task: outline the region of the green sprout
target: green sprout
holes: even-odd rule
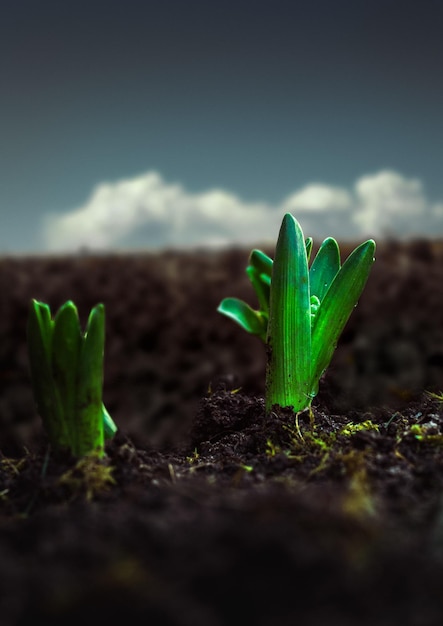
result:
[[[101,458],[104,454],[104,439],[113,437],[117,428],[102,402],[104,338],[105,313],[103,304],[99,304],[91,310],[85,332],[81,332],[77,308],[71,300],[62,305],[52,320],[49,305],[32,299],[28,321],[28,348],[32,385],[38,411],[52,447],[57,450],[68,450],[75,457],[82,457],[89,454],[96,454]]]
[[[274,405],[293,408],[294,412],[299,412],[309,407],[319,388],[319,380],[329,365],[343,329],[359,299],[368,278],[374,260],[375,242],[371,239],[358,246],[341,266],[338,242],[330,236],[323,241],[310,267],[308,265],[312,248],[312,238],[305,240],[301,227],[296,219],[289,213],[284,216],[277,242],[274,261],[258,250],[251,251],[246,272],[256,292],[260,308],[256,310],[237,298],[226,298],[219,304],[218,311],[234,320],[246,331],[261,338],[267,346],[266,391],[266,411],[270,411]]]

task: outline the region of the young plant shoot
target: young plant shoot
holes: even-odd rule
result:
[[[226,298],[219,304],[218,311],[233,319],[245,330],[260,337],[267,345],[266,392],[266,410],[270,411],[273,405],[292,408],[296,413],[309,407],[318,390],[320,378],[329,365],[339,338],[365,286],[374,260],[375,242],[370,239],[357,247],[341,266],[338,242],[330,237],[323,241],[310,267],[308,266],[312,245],[312,238],[305,240],[299,222],[290,214],[286,214],[283,219],[276,247],[274,262],[260,250],[251,251],[246,272],[255,290],[259,303],[259,309],[255,310],[237,298]]]
[[[57,450],[69,450],[74,457],[81,457],[90,454],[104,455],[104,440],[113,436],[117,429],[102,402],[104,338],[105,314],[103,304],[99,304],[91,310],[85,332],[81,332],[77,308],[71,300],[62,305],[52,320],[49,305],[32,299],[28,321],[28,349],[32,384],[38,411],[52,447]]]

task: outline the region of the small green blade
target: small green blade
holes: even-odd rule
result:
[[[257,335],[265,340],[267,328],[267,318],[261,313],[251,308],[248,304],[237,298],[224,298],[218,307],[217,311],[232,319],[249,333]]]
[[[311,341],[311,329],[309,279],[306,245],[301,227],[291,214],[286,214],[283,219],[277,243],[272,275],[270,303],[270,315],[268,327],[268,357],[266,379],[266,408],[269,412],[274,404],[284,407],[292,407],[297,412],[309,406],[311,400],[309,396]]]
[[[253,249],[250,254],[249,259],[249,264],[246,269],[246,272],[255,290],[259,303],[260,312],[265,313],[268,318],[269,312],[270,286],[271,280],[273,261],[268,255],[257,249]],[[266,333],[265,331],[263,340],[265,340]]]
[[[71,301],[67,301],[60,308],[55,316],[52,349],[52,364],[54,381],[59,392],[63,409],[63,419],[69,440],[69,446],[74,455],[77,448],[77,417],[76,413],[77,383],[77,375],[82,339],[78,314],[75,304]]]
[[[343,329],[357,303],[367,281],[374,259],[375,243],[372,239],[360,245],[351,253],[334,279],[323,299],[315,317],[312,332],[312,361],[311,388],[313,395],[317,393],[319,379],[329,364]]]
[[[312,250],[313,244],[313,239],[312,237],[308,237],[305,241],[306,253],[308,262],[309,262]]]
[[[113,438],[117,431],[117,427],[115,423],[108,412],[103,403],[102,406],[102,414],[104,434],[104,439],[109,439]]]
[[[260,312],[265,313],[267,316],[269,312],[270,285],[271,277],[266,274],[259,274],[257,269],[251,265],[246,268],[246,272],[255,291],[258,299]]]
[[[259,275],[264,274],[271,277],[272,273],[272,269],[273,263],[272,259],[267,255],[261,251],[257,249],[253,249],[250,254],[249,259],[249,265],[255,269]]]
[[[335,239],[330,237],[324,240],[317,253],[309,270],[310,290],[311,296],[317,296],[321,301],[337,273],[340,269],[340,254],[338,245]]]
[[[88,321],[80,352],[77,389],[77,414],[78,436],[76,456],[83,456],[94,452],[102,456],[104,452],[104,433],[102,396],[104,344],[105,332],[104,328],[105,322],[105,313],[103,303],[92,308]]]
[[[32,386],[38,412],[41,418],[51,444],[54,448],[68,446],[68,434],[63,421],[63,412],[60,397],[53,379],[51,358],[54,323],[51,317],[50,309],[48,305],[33,299],[30,308],[27,327],[27,342]]]

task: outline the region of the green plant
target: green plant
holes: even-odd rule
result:
[[[85,332],[81,332],[77,308],[71,300],[62,305],[53,320],[49,305],[32,299],[28,321],[28,350],[33,391],[38,410],[52,447],[57,450],[69,450],[74,457],[81,457],[93,453],[101,457],[104,453],[104,440],[113,436],[117,429],[102,402],[104,335],[105,312],[103,304],[99,304],[91,310]]]
[[[274,261],[258,250],[251,251],[247,273],[258,297],[259,309],[255,310],[237,298],[226,298],[219,304],[218,311],[236,321],[241,327],[265,341],[267,346],[266,391],[266,410],[270,411],[273,405],[292,407],[295,413],[308,408],[318,391],[319,381],[330,362],[342,331],[364,288],[374,260],[375,242],[371,239],[358,246],[341,266],[339,247],[337,241],[331,237],[324,239],[309,269],[308,265],[312,246],[312,238],[305,240],[300,224],[290,213],[284,215],[277,243]]]

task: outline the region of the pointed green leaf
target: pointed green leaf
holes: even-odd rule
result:
[[[261,251],[257,249],[253,249],[250,254],[249,259],[249,265],[253,267],[259,275],[264,274],[271,278],[273,261],[270,257]]]
[[[313,245],[313,239],[312,237],[308,237],[305,241],[306,253],[307,259],[309,263]]]
[[[319,379],[329,364],[343,329],[359,299],[368,278],[374,259],[375,243],[372,239],[360,245],[351,253],[334,279],[324,297],[316,314],[312,331],[312,362],[311,389],[313,394],[317,394]]]
[[[69,437],[63,421],[63,413],[60,396],[53,380],[51,352],[52,354],[52,346],[54,322],[51,318],[51,313],[48,305],[33,299],[31,303],[27,328],[27,339],[31,378],[33,390],[38,412],[42,420],[50,442],[54,448],[67,447]]]
[[[269,312],[270,287],[273,261],[270,257],[258,249],[255,249],[251,251],[249,258],[249,264],[246,269],[246,272],[252,284],[257,296],[259,303],[260,312],[265,313],[268,318]]]
[[[268,326],[268,357],[266,381],[266,409],[271,411],[272,405],[277,404],[283,407],[293,407],[294,411],[299,411],[309,406],[311,399],[309,395],[311,343],[310,291],[306,245],[301,227],[291,214],[286,214],[283,219],[277,243],[272,275],[270,302],[270,316]]]
[[[259,309],[261,313],[265,313],[268,317],[269,309],[270,287],[271,277],[265,274],[259,274],[257,270],[253,266],[249,266],[245,269],[247,274],[256,293],[259,304]]]
[[[265,337],[267,328],[267,320],[265,316],[259,312],[252,309],[248,304],[237,298],[225,298],[220,304],[217,310],[221,313],[232,319],[249,333],[257,335],[265,341]]]
[[[104,433],[102,396],[104,344],[105,332],[104,328],[105,318],[104,305],[100,304],[92,309],[88,321],[80,352],[78,372],[77,407],[78,439],[77,443],[76,456],[83,456],[93,452],[104,455]]]
[[[318,297],[321,302],[332,281],[340,268],[340,254],[338,245],[335,239],[329,237],[323,241],[314,259],[309,272],[310,288],[310,294]]]
[[[82,339],[77,309],[72,301],[67,301],[60,308],[55,316],[52,349],[52,365],[54,381],[59,392],[63,409],[63,421],[69,437],[69,446],[74,455],[77,448],[77,407],[76,403],[77,395],[77,375]]]
[[[117,427],[115,423],[109,414],[103,403],[102,406],[102,414],[104,434],[104,439],[111,439],[115,435],[117,431]]]

